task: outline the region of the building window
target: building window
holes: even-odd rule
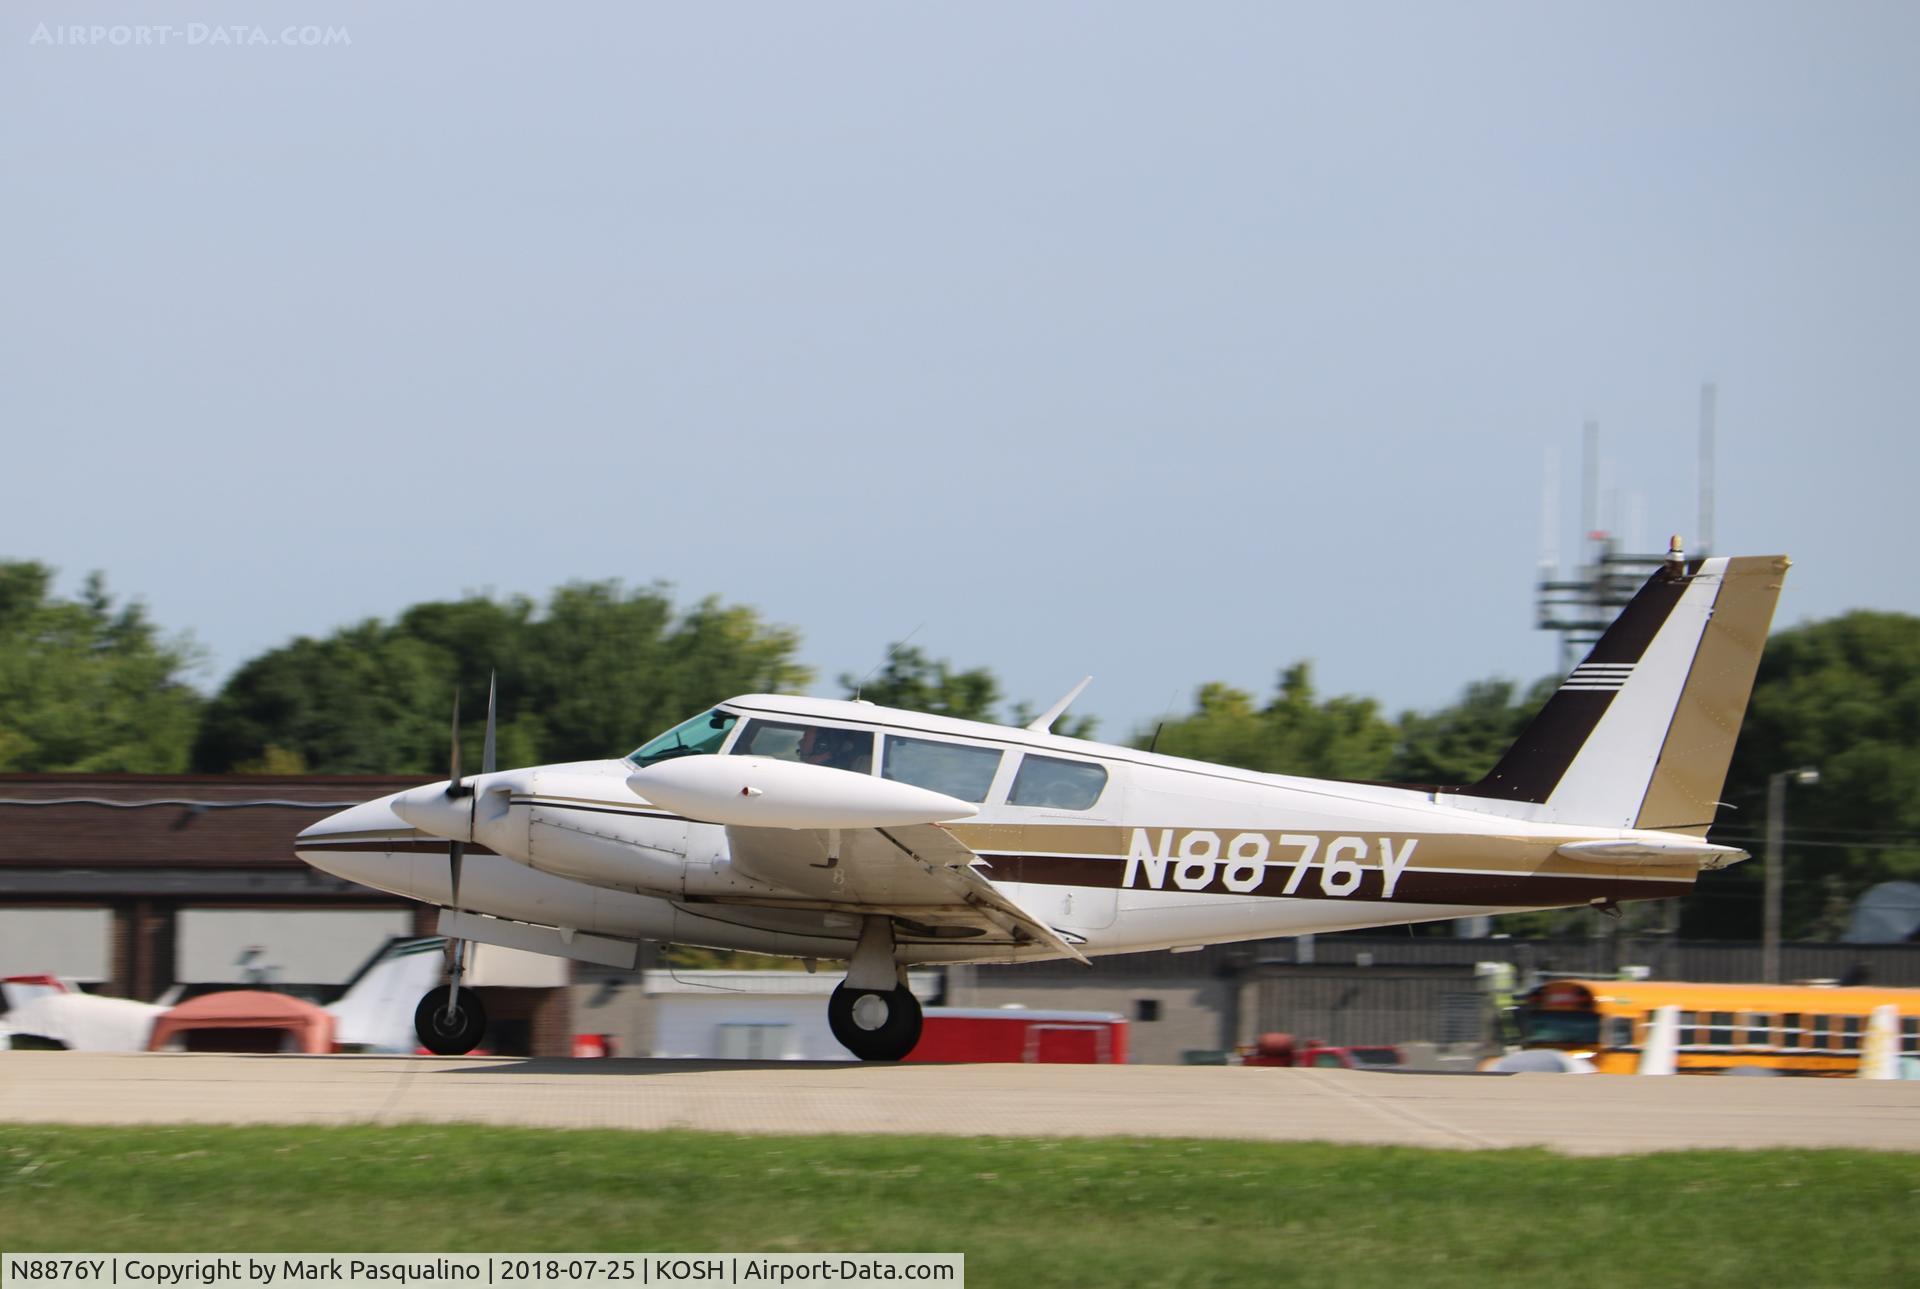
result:
[[[1134,1009],[1134,1018],[1138,1023],[1154,1022],[1160,1019],[1161,1004],[1159,999],[1143,998],[1135,1000]]]

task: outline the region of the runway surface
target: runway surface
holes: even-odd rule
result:
[[[1920,1082],[1801,1079],[1531,1075],[1492,1077],[1224,1067],[1018,1065],[867,1065],[619,1060],[80,1053],[0,1051],[0,1121],[48,1123],[381,1124],[436,1121],[565,1128],[705,1130],[742,1133],[853,1133],[1038,1136],[1134,1135],[1482,1148],[1541,1146],[1577,1155],[1687,1148],[1844,1147],[1920,1151]]]

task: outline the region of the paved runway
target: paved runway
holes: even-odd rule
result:
[[[84,1123],[382,1123],[446,1121],[549,1127],[632,1129],[678,1128],[750,1133],[912,1133],[1031,1136],[1126,1135],[1321,1141],[1468,1148],[1542,1146],[1580,1155],[1701,1147],[1834,1146],[1920,1151],[1920,1082],[1796,1079],[1531,1075],[1490,1077],[1222,1067],[1015,1065],[866,1065],[610,1060],[0,1052],[0,1121]]]

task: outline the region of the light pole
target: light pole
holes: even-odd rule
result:
[[[1819,772],[1814,767],[1777,771],[1769,776],[1764,884],[1763,943],[1762,977],[1765,983],[1779,983],[1781,979],[1780,954],[1781,899],[1783,886],[1783,842],[1786,784],[1790,781],[1803,785],[1818,784]]]

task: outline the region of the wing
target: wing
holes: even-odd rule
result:
[[[929,823],[872,828],[836,829],[791,829],[728,825],[731,860],[743,877],[794,893],[790,896],[718,896],[719,901],[768,907],[823,909],[854,914],[886,914],[901,920],[914,933],[936,939],[1042,947],[1086,964],[1085,955],[995,887],[974,868],[980,857],[943,828]]]

